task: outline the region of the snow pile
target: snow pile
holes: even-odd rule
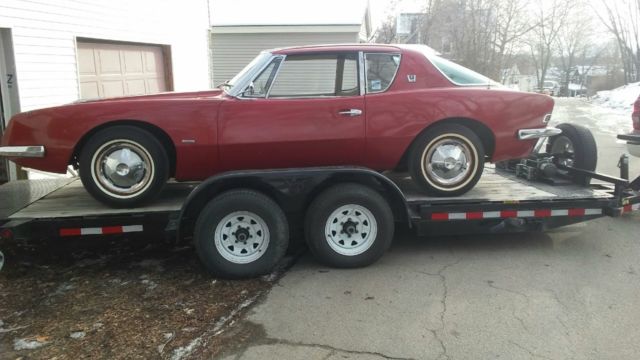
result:
[[[632,110],[633,104],[640,95],[640,82],[637,82],[622,86],[613,90],[603,91],[599,91],[596,96],[592,100],[593,103],[605,107],[622,110]]]

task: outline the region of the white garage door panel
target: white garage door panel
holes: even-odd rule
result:
[[[78,51],[80,82],[81,98],[86,99],[148,94],[167,91],[165,79],[165,68],[161,46],[131,45],[78,42]]]

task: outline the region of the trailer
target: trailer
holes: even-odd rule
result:
[[[455,197],[429,197],[419,191],[406,173],[381,173],[361,167],[323,167],[229,172],[215,176],[201,183],[169,183],[156,201],[146,206],[130,209],[114,209],[97,202],[85,190],[77,178],[16,181],[0,186],[0,250],[5,242],[38,239],[64,239],[132,235],[160,235],[176,244],[193,243],[200,259],[211,273],[228,278],[252,277],[269,272],[285,254],[290,240],[304,237],[310,250],[319,261],[334,267],[356,267],[369,265],[381,257],[392,243],[394,229],[405,226],[421,236],[542,231],[607,216],[614,217],[640,209],[640,176],[630,182],[628,174],[628,158],[625,154],[619,160],[620,176],[615,177],[569,166],[546,154],[498,166],[488,165],[476,187],[464,195]],[[0,251],[0,267],[6,261]]]

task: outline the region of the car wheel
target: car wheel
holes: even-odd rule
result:
[[[327,189],[316,197],[308,208],[305,221],[305,237],[310,250],[319,261],[329,266],[347,268],[366,266],[378,260],[390,246],[394,231],[394,220],[392,212],[386,200],[377,192],[365,186],[354,184],[344,184]]]
[[[590,130],[585,127],[574,124],[563,123],[556,126],[557,128],[563,130],[561,134],[549,138],[547,145],[547,152],[555,157],[556,162],[562,165],[590,171],[595,171],[597,164],[597,159],[598,155],[596,142]],[[578,174],[572,175],[572,181],[579,185],[588,186],[592,178]],[[568,172],[560,170],[561,175]]]
[[[483,171],[485,152],[481,141],[477,135],[467,127],[456,124],[444,124],[435,126],[422,134],[415,140],[409,155],[409,171],[414,181],[427,193],[434,196],[457,196],[469,191],[478,181]]]
[[[156,138],[145,130],[132,126],[115,126],[101,130],[91,137],[81,151],[79,160],[80,170],[80,177],[84,186],[91,195],[98,200],[113,207],[134,207],[151,200],[159,194],[168,179],[169,171],[169,162],[166,150]]]
[[[284,256],[289,242],[289,231],[286,216],[280,207],[269,197],[259,192],[243,189],[227,191],[213,199],[204,207],[198,217],[195,227],[194,238],[197,254],[208,271],[215,275],[227,278],[242,278],[253,277],[269,273]]]

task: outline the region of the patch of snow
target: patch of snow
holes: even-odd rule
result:
[[[609,108],[627,111],[631,111],[633,104],[640,95],[640,82],[637,82],[622,86],[613,90],[599,91],[596,96],[592,98],[592,103]]]
[[[258,297],[257,295],[244,301],[231,311],[229,315],[222,317],[216,321],[212,329],[206,331],[200,336],[192,340],[188,345],[175,349],[171,357],[171,360],[180,360],[188,356],[200,346],[204,343],[204,338],[210,334],[213,336],[217,336],[224,331],[223,327],[235,316],[241,311],[255,302]]]
[[[158,285],[157,283],[151,280],[147,279],[143,279],[141,282],[142,284],[147,286],[147,290],[154,290]]]
[[[49,342],[47,341],[38,341],[38,339],[28,338],[24,338],[26,339],[15,339],[14,342],[14,349],[15,351],[26,350],[31,350],[39,348],[47,344]]]
[[[83,331],[75,331],[77,332],[72,332],[70,335],[71,338],[76,339],[81,339],[85,337],[86,335],[87,334]]]

